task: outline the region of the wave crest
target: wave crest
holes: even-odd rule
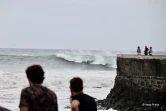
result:
[[[114,66],[113,62],[113,58],[109,56],[94,55],[77,55],[63,54],[56,54],[56,57],[70,62],[80,63],[84,63],[94,65],[101,65],[106,66],[110,67],[108,66],[112,67]],[[116,68],[115,66],[114,68]]]

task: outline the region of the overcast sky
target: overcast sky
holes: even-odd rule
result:
[[[149,46],[153,46],[154,50],[161,51],[166,51],[166,0],[0,0],[0,48],[23,48],[66,49],[95,49],[102,50],[136,50],[138,44],[143,49],[145,45]]]

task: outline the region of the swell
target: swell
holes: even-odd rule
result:
[[[46,64],[51,64],[58,67],[58,65],[62,67],[64,66],[67,67],[71,65],[79,65],[81,67],[86,66],[90,68],[97,67],[95,68],[100,68],[100,67],[104,68],[109,68],[113,69],[116,68],[116,64],[114,64],[116,60],[114,59],[117,58],[113,56],[109,56],[93,55],[79,55],[65,54],[61,54],[43,55],[33,55],[24,54],[20,55],[0,55],[0,59],[1,63],[3,63],[7,64],[13,62],[21,64],[25,63],[26,65],[27,61],[29,63],[34,62]]]

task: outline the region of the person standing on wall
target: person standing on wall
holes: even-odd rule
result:
[[[153,52],[152,48],[153,47],[150,47],[149,54],[151,57]]]
[[[138,45],[137,51],[137,55],[141,55],[141,50],[139,46]]]
[[[147,46],[145,46],[144,54],[147,55],[148,55],[148,54],[149,48],[148,50]]]

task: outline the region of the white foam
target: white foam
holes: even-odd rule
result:
[[[71,109],[65,109],[66,106],[70,106],[69,99],[70,95],[69,84],[69,80],[74,77],[80,77],[83,79],[84,83],[84,93],[86,93],[98,99],[104,99],[110,91],[114,84],[114,79],[116,75],[116,72],[114,71],[92,71],[72,70],[67,70],[65,71],[60,69],[58,70],[46,70],[48,69],[45,70],[46,74],[46,78],[43,85],[48,87],[56,93],[58,98],[59,111],[67,111]],[[24,73],[10,73],[6,74],[5,72],[1,71],[0,76],[0,91],[1,89],[0,98],[0,102],[1,106],[11,109],[12,111],[16,111],[20,110],[18,108],[19,103],[20,95],[21,90],[26,87],[29,86],[28,82]]]

